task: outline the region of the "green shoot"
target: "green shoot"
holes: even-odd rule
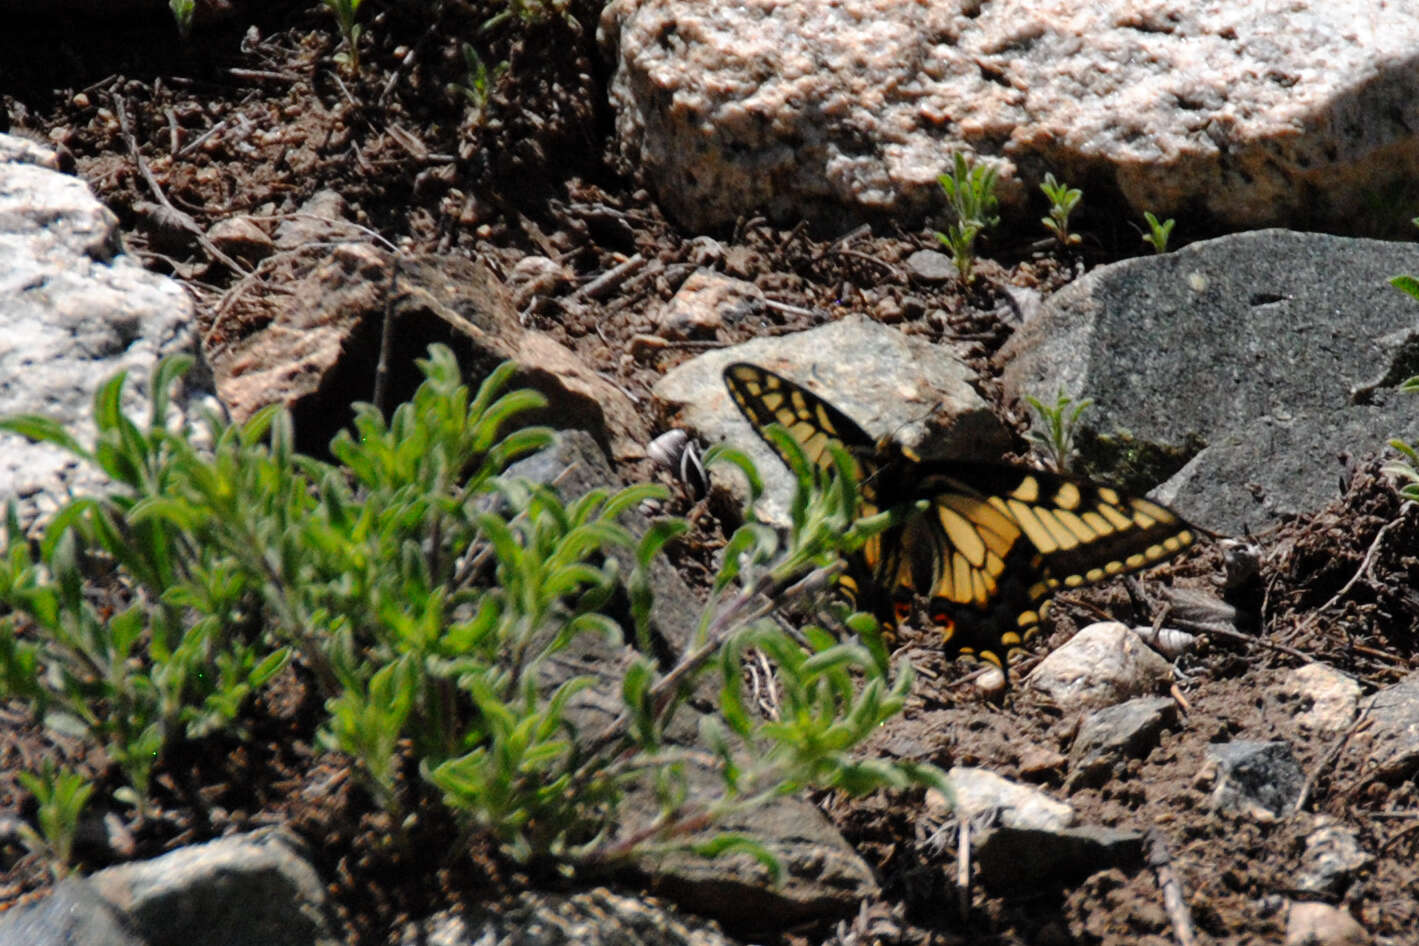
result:
[[[1092,399],[1085,398],[1077,400],[1067,395],[1061,388],[1051,406],[1032,396],[1026,396],[1026,400],[1036,416],[1036,423],[1032,424],[1028,436],[1043,458],[1057,471],[1066,472],[1069,467],[1076,427],[1084,411],[1093,404]]]
[[[450,92],[460,93],[465,96],[471,108],[471,124],[476,125],[481,123],[488,103],[498,80],[507,71],[508,63],[503,62],[490,69],[471,44],[465,42],[461,45],[466,69],[465,83],[450,83]]]
[[[322,0],[323,4],[335,15],[340,33],[345,45],[344,52],[337,54],[336,59],[351,75],[358,75],[360,70],[359,50],[358,44],[363,32],[363,26],[357,22],[357,14],[363,0]]]
[[[1069,187],[1055,179],[1052,173],[1047,173],[1039,187],[1051,203],[1048,216],[1042,219],[1042,223],[1054,236],[1061,246],[1067,247],[1079,244],[1082,237],[1069,231],[1069,218],[1077,207],[1082,198],[1082,190]]]
[[[1166,253],[1171,233],[1175,224],[1175,220],[1170,218],[1160,223],[1158,219],[1150,211],[1144,211],[1144,217],[1150,231],[1142,236],[1143,242],[1152,246],[1156,255]]]
[[[938,182],[946,196],[953,219],[944,233],[936,233],[938,240],[949,249],[962,283],[969,285],[974,279],[975,241],[979,235],[1000,221],[994,212],[998,202],[995,192],[997,175],[994,169],[983,163],[973,165],[968,163],[963,153],[957,152],[954,157],[953,170],[938,176]]]
[[[195,8],[195,0],[169,0],[169,5],[181,37],[185,41],[190,35]]]
[[[56,879],[63,879],[72,863],[72,850],[81,815],[93,791],[93,786],[77,773],[56,768],[52,760],[45,760],[42,771],[38,774],[27,772],[18,773],[17,779],[36,799],[38,832],[26,824],[20,829],[22,840],[32,851],[48,858]]]
[[[485,33],[512,19],[516,19],[521,26],[526,27],[537,25],[559,15],[570,27],[575,29],[577,25],[571,6],[570,0],[506,0],[505,8],[485,21],[480,27],[480,31]]]

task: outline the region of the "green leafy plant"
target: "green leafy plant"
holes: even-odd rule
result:
[[[196,737],[233,721],[245,697],[282,668],[290,653],[252,634],[243,618],[245,583],[226,557],[188,532],[173,527],[161,512],[181,478],[201,466],[192,449],[164,428],[168,387],[192,362],[183,358],[166,361],[154,372],[152,410],[147,431],[141,430],[119,409],[125,378],[121,374],[102,386],[95,395],[96,439],[91,449],[79,445],[55,422],[31,416],[7,418],[0,427],[34,440],[50,442],[99,467],[120,486],[111,496],[74,499],[53,517],[36,546],[25,542],[12,505],[7,515],[8,547],[0,563],[0,600],[11,610],[0,622],[0,694],[28,700],[50,728],[94,739],[124,771],[132,790],[121,799],[142,806],[152,768],[165,743],[180,736]],[[108,568],[111,580],[90,588],[85,573]]]
[[[169,5],[181,37],[185,40],[189,37],[195,10],[195,0],[169,0]]]
[[[936,232],[937,239],[949,249],[962,282],[968,284],[972,281],[975,258],[975,241],[983,231],[996,225],[1000,219],[994,212],[998,202],[995,192],[997,172],[985,163],[970,165],[962,152],[954,154],[954,163],[951,171],[938,176],[938,182],[946,196],[953,219],[945,232]]]
[[[1067,396],[1061,388],[1052,404],[1047,404],[1032,396],[1026,396],[1026,400],[1034,413],[1036,419],[1027,435],[1044,458],[1057,470],[1063,472],[1069,470],[1069,459],[1072,453],[1075,430],[1084,411],[1093,404],[1092,398],[1077,399]]]
[[[20,830],[22,839],[31,851],[47,858],[56,878],[62,878],[71,866],[73,846],[81,815],[95,788],[76,772],[57,769],[52,760],[46,760],[40,773],[22,772],[17,775],[18,780],[35,798],[37,809],[36,819],[39,831],[25,824]]]
[[[471,120],[474,125],[481,122],[492,93],[498,80],[508,69],[508,63],[503,61],[490,69],[471,44],[463,42],[462,49],[466,70],[466,77],[464,83],[452,83],[449,87],[451,92],[460,93],[466,98],[471,108]]]
[[[1144,211],[1144,217],[1148,227],[1148,232],[1142,238],[1144,242],[1152,246],[1156,254],[1162,254],[1166,252],[1171,233],[1175,224],[1175,220],[1170,218],[1160,223],[1158,219],[1150,211]]]
[[[345,45],[345,51],[336,55],[336,61],[340,63],[353,75],[359,75],[360,65],[358,43],[363,34],[363,25],[357,22],[358,10],[364,0],[322,0],[322,2],[335,16],[340,33]]]
[[[891,671],[871,618],[851,616],[847,643],[810,627],[799,639],[760,619],[777,604],[827,584],[848,553],[888,520],[851,521],[856,502],[847,455],[834,456],[842,476],[830,479],[797,454],[798,491],[789,538],[754,523],[736,532],[695,643],[673,668],[663,673],[648,655],[649,567],[684,524],[667,519],[637,538],[618,521],[624,511],[664,491],[648,484],[564,499],[551,488],[506,475],[510,461],[550,442],[545,428],[502,429],[544,399],[529,391],[502,392],[514,368],[504,364],[470,394],[451,351],[436,345],[421,365],[426,381],[387,421],[372,405],[358,405],[353,429],[334,438],[331,464],[295,452],[290,417],[273,406],[238,427],[208,414],[202,450],[192,429],[167,429],[167,392],[191,360],[165,360],[152,378],[153,407],[145,429],[121,413],[123,376],[104,384],[95,399],[97,438],[85,447],[50,420],[10,417],[2,428],[59,446],[103,469],[116,483],[110,494],[72,500],[31,543],[10,510],[0,577],[0,693],[27,701],[39,718],[102,746],[129,780],[122,797],[143,809],[154,770],[174,742],[240,726],[247,701],[290,663],[299,664],[327,707],[318,742],[351,758],[374,797],[397,821],[436,792],[470,832],[490,834],[518,859],[603,864],[662,846],[744,850],[772,863],[749,839],[703,835],[725,813],[810,784],[856,791],[879,785],[943,784],[934,769],[855,760],[850,748],[902,705],[910,670]],[[606,608],[622,583],[628,589],[634,637],[644,645],[620,683],[621,716],[598,733],[578,729],[575,701],[600,683],[592,676],[549,677],[565,650],[595,637],[620,642],[627,634]],[[704,753],[666,744],[664,734],[697,676],[716,665],[724,676],[721,711],[700,725],[715,754],[720,791],[690,800],[687,768]],[[742,699],[739,658],[751,646],[777,666],[781,696],[776,719],[758,715]],[[649,782],[660,807],[650,822],[624,830],[620,804]],[[615,549],[633,553],[632,574],[622,575]]]
[[[1050,202],[1049,215],[1041,221],[1061,245],[1066,247],[1076,245],[1081,241],[1081,236],[1069,231],[1069,218],[1082,200],[1082,190],[1070,187],[1063,183],[1056,181],[1052,173],[1047,173],[1040,185],[1041,190]]]

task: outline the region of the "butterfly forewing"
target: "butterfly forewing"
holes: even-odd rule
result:
[[[734,363],[725,368],[724,379],[733,400],[761,438],[766,428],[776,423],[786,428],[803,449],[811,462],[826,469],[833,463],[827,446],[833,442],[846,449],[857,459],[873,449],[873,441],[857,424],[836,408],[804,389],[771,372],[746,363]],[[764,438],[787,465],[788,459],[771,440]]]
[[[918,462],[874,444],[864,430],[836,408],[791,381],[753,365],[738,362],[725,369],[725,382],[739,409],[762,437],[769,424],[783,424],[817,466],[830,465],[829,444],[838,443],[853,455],[863,499],[859,514],[923,504],[926,508],[868,542],[843,583],[851,598],[872,609],[888,633],[910,615],[910,603],[917,594],[927,597],[927,616],[942,634],[948,652],[976,655],[1004,667],[1009,654],[1037,631],[1053,591],[1094,582],[1159,563],[1193,544],[1196,534],[1167,507],[1082,479],[1001,464],[943,461]]]

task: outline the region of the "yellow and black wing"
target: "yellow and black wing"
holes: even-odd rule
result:
[[[864,462],[877,447],[866,432],[837,408],[803,388],[772,372],[747,363],[733,363],[725,368],[724,380],[732,398],[747,420],[787,465],[788,459],[771,439],[764,436],[764,431],[774,423],[784,426],[803,449],[810,462],[825,469],[833,465],[827,445],[836,443],[859,461],[858,476],[863,479],[869,474]]]
[[[1154,565],[1174,556],[1194,543],[1196,533],[1176,514],[1158,503],[1089,481],[1005,464],[935,462],[918,464],[910,498],[929,498],[929,510],[905,525],[896,553],[901,561],[895,571],[896,581],[927,597],[927,618],[943,635],[948,650],[975,655],[1005,668],[1009,654],[1036,633],[1054,591],[1086,585]]]
[[[1193,544],[1196,534],[1179,516],[1160,504],[1082,479],[1003,464],[919,460],[877,444],[844,413],[790,381],[754,365],[736,362],[725,369],[725,382],[739,409],[760,434],[774,422],[784,426],[816,464],[830,464],[826,444],[838,442],[857,459],[859,479],[872,481],[861,493],[860,516],[927,500],[927,511],[911,516],[864,547],[841,583],[851,598],[872,610],[889,635],[909,615],[916,596],[927,598],[927,615],[951,654],[966,653],[1005,667],[1010,653],[1037,631],[1051,595],[1060,588],[1076,587],[1157,564]]]

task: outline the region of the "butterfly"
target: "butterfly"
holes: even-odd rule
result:
[[[1002,463],[923,460],[888,436],[876,441],[840,410],[795,383],[755,364],[730,363],[722,375],[732,399],[758,434],[788,463],[788,456],[764,433],[773,424],[783,425],[814,465],[825,469],[834,465],[829,445],[836,444],[850,456],[858,491],[860,517],[895,509],[912,510],[924,500],[925,511],[909,511],[893,526],[872,538],[851,558],[838,586],[851,605],[872,612],[890,641],[899,625],[910,620],[917,595],[927,598],[925,616],[942,635],[947,654],[975,656],[1006,670],[1009,656],[1037,632],[1053,592],[1097,582],[1164,561],[1195,543],[1197,533],[1174,512],[1157,503],[1085,479]]]

